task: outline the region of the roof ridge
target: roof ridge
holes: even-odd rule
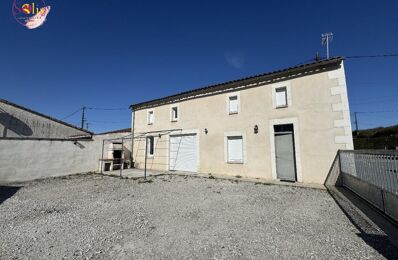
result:
[[[32,113],[50,120],[64,125],[75,129],[81,131],[85,132],[91,135],[94,135],[94,133],[87,130],[82,129],[77,127],[73,125],[58,119],[52,117],[41,113],[25,107],[14,103],[7,100],[3,99],[0,98],[0,102],[10,105],[15,107],[26,111]]]
[[[239,82],[256,78],[266,76],[270,76],[274,74],[285,72],[292,70],[297,69],[314,66],[315,65],[325,65],[333,62],[340,61],[345,58],[341,56],[337,56],[331,58],[297,65],[289,67],[282,69],[275,70],[260,74],[253,75],[238,79],[228,81],[220,83],[210,85],[185,91],[175,94],[159,98],[137,103],[130,105],[130,109],[134,109],[138,107],[139,108],[147,104],[159,102],[166,99],[169,99],[183,95],[211,89],[230,84]]]
[[[109,131],[95,134],[96,135],[102,135],[107,134],[118,133],[127,132],[131,132],[131,128],[125,128],[121,129],[113,130]]]

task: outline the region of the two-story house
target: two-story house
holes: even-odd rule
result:
[[[133,159],[136,168],[143,168],[146,159],[148,168],[156,170],[171,170],[218,174],[259,178],[277,179],[310,183],[323,183],[337,151],[341,149],[353,149],[353,144],[343,58],[337,57],[237,80],[192,90],[170,96],[132,105],[133,126],[132,131],[135,138],[133,144]]]

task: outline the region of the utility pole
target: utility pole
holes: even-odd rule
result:
[[[81,128],[84,129],[84,122],[86,121],[85,118],[85,112],[86,108],[84,105],[82,108],[82,115],[81,124]]]
[[[354,112],[355,122],[356,131],[354,132],[356,132],[356,136],[358,136],[358,125],[357,112]]]
[[[321,45],[326,45],[327,53],[327,59],[329,59],[329,41],[330,43],[333,39],[333,33],[329,32],[330,33],[324,33],[321,35],[322,39],[321,43],[323,44]]]

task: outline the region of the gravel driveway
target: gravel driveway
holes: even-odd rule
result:
[[[356,259],[373,258],[384,258],[381,254],[366,242],[337,205],[333,199],[326,191],[320,190],[225,180],[178,176],[159,176],[150,183],[141,183],[137,180],[131,180],[95,175],[87,175],[43,180],[29,183],[0,205],[0,259],[123,259],[250,259],[295,258],[352,258]]]

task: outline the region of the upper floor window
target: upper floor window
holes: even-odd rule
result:
[[[275,94],[276,108],[285,107],[289,106],[288,105],[287,100],[287,88],[285,87],[275,88]]]
[[[154,112],[155,111],[152,110],[148,111],[147,120],[148,125],[150,125],[154,123]]]
[[[174,107],[172,107],[171,110],[171,121],[173,122],[178,121],[178,115],[179,117],[178,111],[178,107],[176,106]]]
[[[239,105],[238,96],[236,95],[234,96],[229,96],[229,114],[237,114],[238,112]]]

